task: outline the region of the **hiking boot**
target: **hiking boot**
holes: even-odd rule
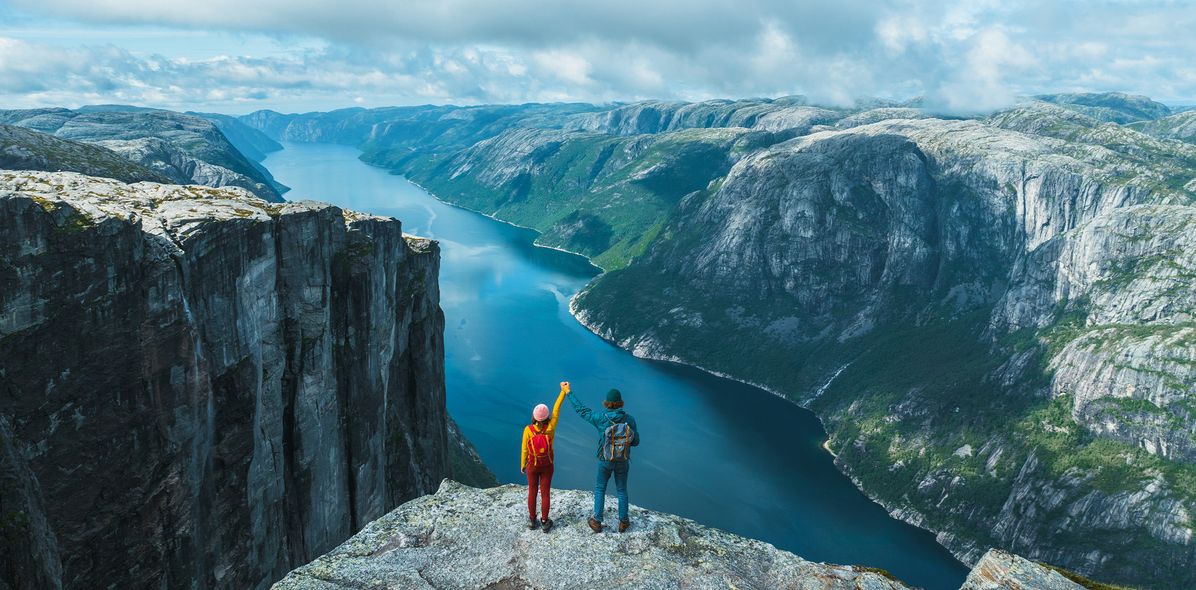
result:
[[[618,533],[622,533],[626,531],[630,528],[631,524],[629,520],[623,520],[619,522]]]
[[[534,530],[539,528],[540,524],[539,523],[535,518],[531,518],[528,527],[530,530]]]
[[[550,518],[541,519],[541,528],[544,533],[548,533],[553,527],[553,522]]]
[[[602,532],[603,528],[603,524],[591,516],[588,520],[588,524],[591,529],[596,533]]]

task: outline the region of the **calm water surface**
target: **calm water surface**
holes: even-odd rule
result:
[[[629,483],[632,503],[677,514],[711,526],[763,540],[811,560],[883,567],[910,584],[934,590],[957,590],[967,570],[925,532],[893,519],[854,488],[820,447],[826,435],[813,414],[761,390],[680,366],[637,359],[588,332],[569,315],[566,302],[597,273],[580,257],[530,245],[536,234],[439,202],[414,184],[358,161],[358,150],[342,146],[289,144],[264,162],[276,178],[293,189],[287,199],[319,199],[347,208],[401,219],[407,233],[434,238],[442,243],[441,302],[446,318],[447,403],[451,413],[502,482],[525,482],[518,466],[521,431],[536,403],[553,403],[560,380],[571,380],[576,395],[590,407],[598,407],[607,388],[619,387],[640,428],[643,442],[635,451]],[[556,440],[557,467],[553,487],[593,489],[597,431],[576,417],[566,400]],[[522,525],[521,514],[512,516],[511,526]]]

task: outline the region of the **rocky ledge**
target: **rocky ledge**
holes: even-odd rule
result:
[[[970,573],[961,590],[1126,590],[1090,581],[1067,571],[1041,564],[1001,550],[993,549],[986,554]]]
[[[296,570],[274,586],[274,590],[403,589],[551,589],[605,587],[653,589],[678,588],[736,588],[890,590],[911,588],[878,569],[811,562],[767,544],[708,528],[681,517],[631,507],[632,529],[622,534],[610,530],[594,535],[585,522],[592,499],[587,491],[553,490],[555,528],[548,534],[522,527],[526,488],[516,485],[477,490],[445,479],[437,493],[412,500],[374,522],[333,551]],[[992,551],[978,564],[962,590],[1012,590],[1017,589],[1080,590],[1085,588],[1051,569],[1004,552]],[[613,514],[615,507],[613,497],[606,508]]]

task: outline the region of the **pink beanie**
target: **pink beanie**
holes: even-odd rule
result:
[[[534,420],[539,421],[543,421],[549,419],[549,411],[548,407],[544,404],[539,404],[534,408],[533,412],[533,416]]]

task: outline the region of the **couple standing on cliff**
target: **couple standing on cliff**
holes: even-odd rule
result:
[[[597,476],[594,492],[594,510],[587,523],[595,533],[601,532],[606,489],[610,478],[614,474],[618,501],[619,533],[629,529],[627,484],[631,447],[639,445],[639,436],[635,419],[624,411],[621,392],[616,389],[609,390],[603,403],[605,411],[595,412],[570,395],[570,385],[567,381],[560,384],[561,389],[551,413],[546,405],[540,404],[533,409],[533,422],[524,429],[521,456],[521,469],[528,477],[528,507],[531,529],[541,528],[546,533],[552,528],[553,522],[549,517],[550,489],[554,466],[553,443],[562,402],[567,396],[580,417],[599,430]],[[541,497],[541,519],[536,520],[536,495]]]

